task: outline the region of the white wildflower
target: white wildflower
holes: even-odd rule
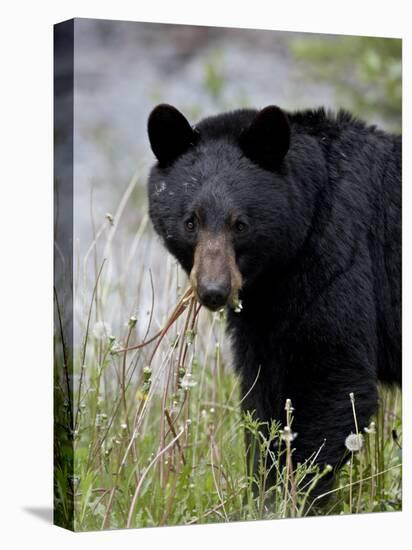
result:
[[[93,333],[94,337],[98,340],[103,340],[107,338],[108,338],[111,333],[111,327],[109,323],[105,321],[97,321],[94,325],[93,329]]]
[[[348,450],[352,452],[356,452],[360,451],[363,445],[363,438],[362,434],[355,434],[351,433],[350,435],[346,437],[345,441],[345,445]]]
[[[182,388],[187,389],[188,389],[197,385],[197,383],[196,381],[192,379],[192,377],[191,373],[186,373],[183,378],[182,377],[181,384]]]
[[[281,437],[282,440],[286,442],[291,442],[295,440],[298,434],[296,432],[292,432],[291,428],[289,426],[285,426],[283,430],[280,431]]]
[[[372,421],[369,426],[364,428],[365,433],[369,434],[373,434],[376,433],[376,427],[375,422]]]

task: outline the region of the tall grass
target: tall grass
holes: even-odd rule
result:
[[[287,402],[283,423],[265,427],[250,414],[241,415],[239,381],[230,366],[230,353],[225,333],[225,316],[223,312],[211,314],[197,304],[180,269],[157,241],[145,215],[136,215],[137,175],[127,188],[116,212],[98,220],[90,246],[76,246],[73,366],[69,358],[57,362],[55,372],[55,403],[58,444],[56,448],[56,517],[58,523],[80,530],[186,524],[303,516],[313,514],[357,513],[401,509],[401,401],[398,392],[381,391],[381,405],[373,426],[356,428],[364,439],[361,450],[350,454],[329,497],[320,495],[311,505],[310,495],[319,479],[330,470],[316,467],[314,457],[299,466],[293,463],[293,416],[303,412],[293,410],[293,403]],[[258,472],[252,475],[248,457],[261,463]],[[246,453],[244,431],[250,434],[251,450]],[[269,482],[270,469],[276,470],[276,483]],[[64,330],[56,332],[56,340],[62,344]],[[348,408],[356,407],[348,395]]]

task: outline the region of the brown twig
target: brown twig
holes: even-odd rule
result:
[[[186,464],[186,462],[183,451],[177,438],[177,434],[174,427],[172,419],[167,409],[165,409],[165,415],[170,429],[173,435],[173,436],[176,440],[176,445],[181,456],[181,457],[183,464]]]

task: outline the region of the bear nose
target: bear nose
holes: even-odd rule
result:
[[[198,289],[199,298],[201,303],[210,310],[215,311],[223,307],[226,303],[229,297],[230,291],[230,287],[227,283],[214,282],[203,284]]]

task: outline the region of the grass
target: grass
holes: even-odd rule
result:
[[[293,517],[315,514],[338,514],[401,510],[401,401],[399,393],[382,389],[380,408],[372,426],[355,428],[364,437],[361,450],[350,454],[329,498],[319,497],[315,506],[309,505],[310,494],[317,482],[328,470],[319,470],[312,459],[303,464],[293,465],[293,413],[293,403],[287,403],[283,423],[269,426],[267,439],[262,426],[252,415],[241,415],[239,381],[231,368],[224,313],[212,314],[198,307],[176,262],[164,252],[154,236],[145,214],[136,217],[133,199],[139,182],[136,176],[127,188],[115,214],[107,216],[97,224],[91,245],[75,258],[74,337],[73,350],[69,344],[63,321],[65,313],[60,294],[56,292],[57,319],[63,320],[56,333],[55,402],[55,523],[77,530],[91,530]],[[259,458],[261,467],[255,476],[249,476],[244,439],[244,430],[249,433],[255,455]],[[268,465],[277,470],[276,485],[268,484]],[[356,420],[356,395],[347,399]],[[286,460],[272,450],[274,441]]]

